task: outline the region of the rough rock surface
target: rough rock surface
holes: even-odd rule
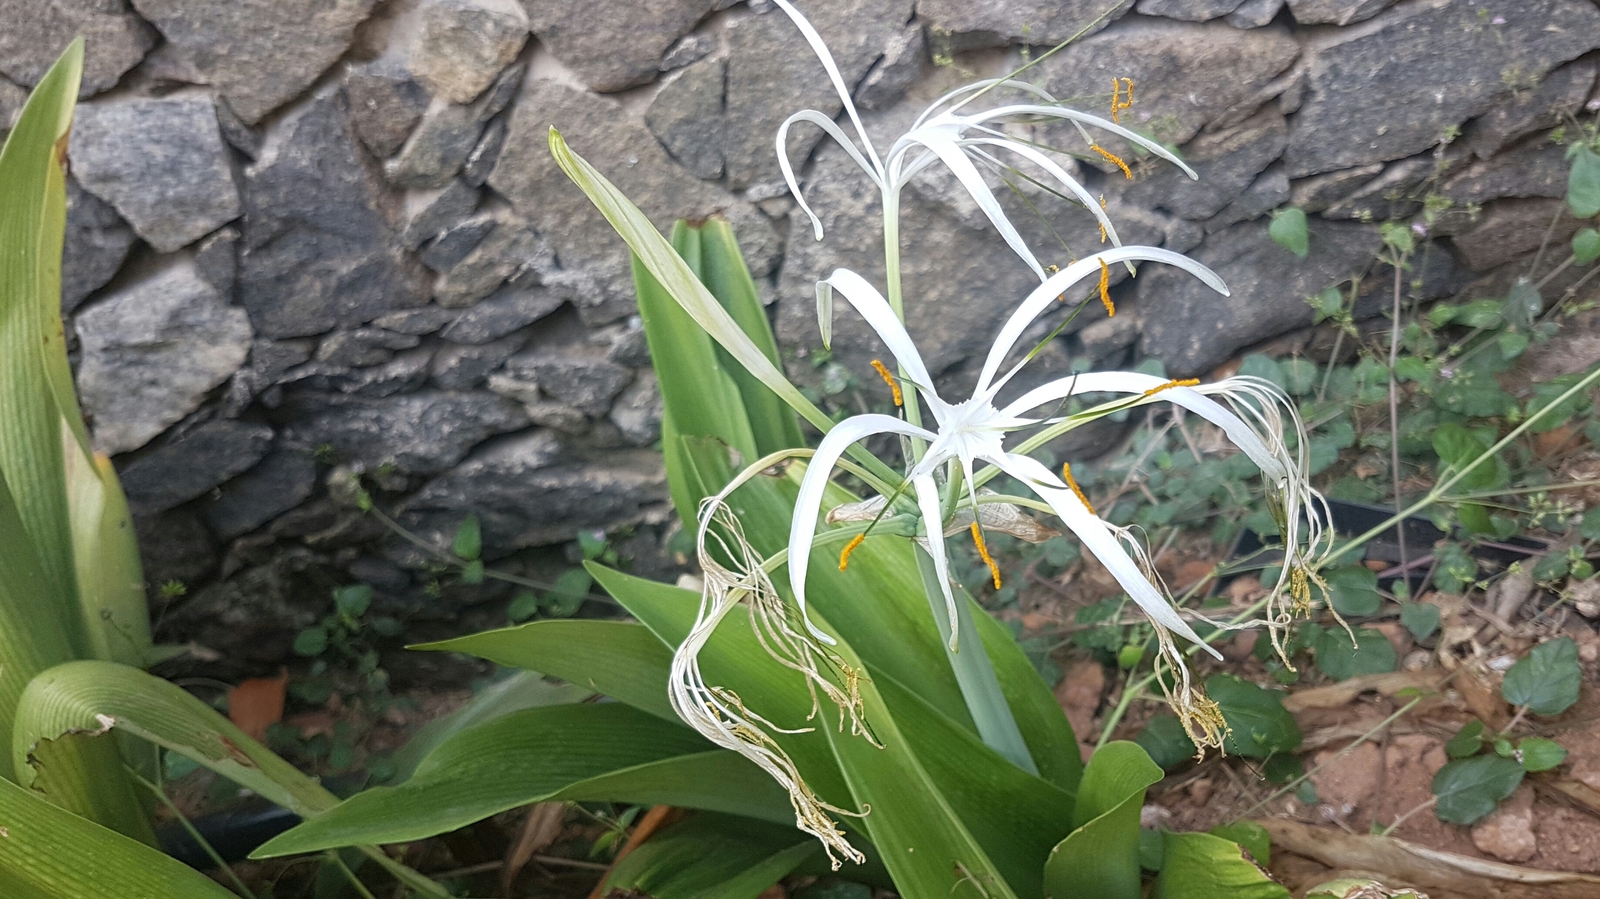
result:
[[[134,514],[152,514],[162,512],[202,495],[223,482],[252,468],[265,454],[273,439],[273,428],[263,424],[226,420],[215,420],[203,423],[174,440],[152,448],[118,472]]]
[[[86,104],[77,110],[70,145],[73,172],[83,188],[113,205],[141,237],[162,253],[175,251],[239,216],[241,206],[229,158],[218,128],[213,101],[204,95],[153,99],[135,98]]]
[[[480,141],[487,122],[510,102],[522,80],[522,68],[516,65],[503,73],[494,86],[469,105],[449,104],[436,100],[425,113],[420,123],[407,139],[397,156],[384,164],[385,175],[397,186],[409,188],[440,188],[467,164]]]
[[[710,0],[654,0],[648,3],[637,3],[632,0],[523,0],[532,30],[557,58],[574,70],[585,84],[598,91],[616,91],[648,81],[656,75],[669,48],[713,8]]]
[[[202,503],[201,508],[206,521],[220,537],[231,539],[252,531],[307,500],[315,490],[317,479],[316,465],[308,451],[285,447],[271,450],[258,464],[221,485],[214,497]]]
[[[1500,4],[1498,25],[1478,14],[1484,5],[1460,0],[1432,0],[1401,5],[1356,28],[1339,31],[1310,54],[1308,91],[1284,156],[1291,178],[1395,159],[1423,151],[1440,140],[1447,129],[1488,110],[1500,94],[1516,84],[1535,84],[1552,68],[1600,45],[1600,10],[1586,0],[1537,0]],[[1443,80],[1435,74],[1441,57],[1452,60],[1450,76]]]
[[[344,81],[356,134],[377,158],[387,158],[399,150],[428,107],[428,95],[404,67],[392,61],[378,61],[351,68]]]
[[[245,360],[253,333],[244,310],[228,305],[190,266],[179,264],[101,300],[78,315],[76,325],[81,349],[78,385],[85,410],[91,419],[96,448],[111,455],[139,448],[200,405],[207,393],[227,380]]]
[[[1320,24],[1347,25],[1373,17],[1388,7],[1393,5],[1399,0],[1288,0],[1289,10],[1299,24]]]
[[[342,98],[336,96],[316,100],[291,122],[279,125],[282,135],[246,173],[244,243],[240,259],[239,297],[258,332],[270,338],[315,335],[339,325],[359,325],[389,311],[427,302],[420,283],[420,266],[405,257],[377,176],[354,138]]]
[[[719,178],[723,171],[724,120],[723,115],[727,61],[718,57],[691,65],[664,81],[645,114],[645,122],[669,154],[697,177],[710,180]]]
[[[115,275],[135,241],[134,233],[110,205],[79,187],[74,178],[67,181],[67,214],[62,267],[62,311],[70,314],[89,295],[103,286]]]
[[[1480,850],[1505,862],[1520,863],[1530,861],[1538,853],[1538,841],[1534,831],[1533,788],[1530,784],[1523,784],[1491,814],[1472,826],[1471,831],[1472,842]]]
[[[423,6],[420,26],[411,46],[410,65],[418,81],[436,96],[457,104],[470,103],[492,83],[502,68],[514,59],[529,36],[529,19],[517,0],[429,0]]]
[[[941,30],[958,38],[960,47],[990,46],[1021,42],[1044,46],[1052,46],[1072,36],[1106,12],[1107,4],[1096,0],[953,0],[921,0],[918,6],[919,14],[938,34]],[[1094,30],[1101,29],[1127,12],[1134,0],[1127,0],[1103,18]]]
[[[492,393],[422,391],[410,394],[377,399],[333,394],[296,394],[286,399],[283,409],[294,421],[284,431],[286,439],[313,449],[326,445],[340,461],[361,463],[370,470],[391,462],[399,472],[426,474],[443,471],[457,464],[473,446],[491,435],[516,430],[529,424],[526,414],[518,405]]]
[[[2,0],[0,8],[0,74],[25,87],[34,87],[72,40],[82,35],[87,43],[80,95],[86,97],[115,86],[125,72],[136,66],[155,43],[154,31],[129,12],[122,0]],[[0,122],[0,131],[9,123]]]
[[[1157,16],[1185,21],[1202,22],[1223,17],[1235,11],[1244,0],[1138,0],[1136,11],[1142,15]]]
[[[1240,28],[1257,28],[1270,24],[1284,6],[1285,0],[1243,0],[1245,1],[1226,17],[1227,24]]]
[[[377,0],[231,0],[219,3],[212,0],[132,0],[136,10],[159,29],[176,52],[210,84],[216,87],[243,121],[252,125],[309,86],[349,48],[356,26],[366,19]]]

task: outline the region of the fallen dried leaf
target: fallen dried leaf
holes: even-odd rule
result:
[[[288,680],[287,670],[283,669],[277,677],[248,679],[230,690],[227,697],[229,720],[259,742],[265,740],[267,728],[281,721],[284,713],[286,687]]]
[[[1394,672],[1359,676],[1325,686],[1296,691],[1285,697],[1283,701],[1284,708],[1292,713],[1315,708],[1336,708],[1347,704],[1365,692],[1374,691],[1386,696],[1392,696],[1403,689],[1437,690],[1450,673],[1439,669],[1425,669],[1421,671]]]

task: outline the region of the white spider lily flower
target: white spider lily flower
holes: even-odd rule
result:
[[[1307,572],[1306,553],[1323,553],[1331,536],[1324,526],[1321,498],[1305,481],[1305,436],[1287,398],[1266,382],[1241,377],[1201,388],[1140,373],[1108,372],[1075,375],[1046,383],[1001,408],[994,397],[1027,360],[999,375],[1026,328],[1073,286],[1118,262],[1157,261],[1184,269],[1223,295],[1229,291],[1214,271],[1179,254],[1156,248],[1123,246],[1074,263],[1036,287],[1003,326],[986,359],[972,397],[953,404],[940,396],[913,342],[881,294],[858,274],[840,268],[818,286],[819,296],[839,292],[873,328],[924,401],[937,426],[930,430],[889,415],[865,414],[845,419],[827,433],[807,467],[797,498],[788,547],[789,578],[802,618],[813,636],[823,644],[833,641],[806,618],[806,575],[823,495],[835,464],[851,443],[879,434],[909,435],[928,442],[926,453],[906,474],[929,538],[928,546],[952,622],[957,616],[942,536],[945,530],[935,473],[948,463],[959,464],[976,507],[973,462],[988,462],[1034,491],[1117,580],[1155,626],[1166,662],[1183,674],[1175,704],[1198,743],[1218,745],[1221,724],[1214,707],[1191,690],[1184,662],[1168,635],[1174,633],[1220,657],[1175,610],[1132,535],[1098,517],[1075,484],[1052,473],[1036,460],[1004,449],[1008,433],[1050,421],[1028,415],[1042,405],[1086,392],[1130,394],[1133,402],[1170,401],[1216,424],[1261,470],[1274,491],[1272,507],[1288,542],[1285,572]],[[1279,407],[1288,408],[1299,438],[1297,454],[1286,450]],[[1298,546],[1301,515],[1310,520],[1310,550]]]
[[[1040,183],[1053,190],[1056,185],[1075,197],[1095,218],[1112,246],[1121,246],[1115,227],[1095,197],[1070,173],[1037,148],[1007,135],[999,126],[1008,122],[1056,119],[1073,123],[1089,148],[1126,171],[1127,165],[1094,142],[1085,125],[1108,132],[1178,166],[1194,180],[1198,175],[1164,147],[1111,121],[1063,106],[1043,88],[1010,78],[987,79],[958,88],[937,99],[915,120],[912,129],[895,141],[885,156],[880,156],[869,138],[834,59],[818,33],[789,0],[774,0],[795,23],[823,66],[858,137],[859,145],[830,117],[816,110],[797,111],[783,122],[776,135],[777,156],[788,187],[812,223],[816,239],[823,239],[823,225],[801,192],[785,146],[789,128],[800,121],[814,124],[838,142],[882,194],[886,236],[897,239],[900,192],[912,177],[936,162],[943,162],[1009,246],[1043,282],[1049,275],[1007,216],[973,159],[1000,170],[1011,167],[1001,156],[1013,155],[1038,167],[1048,181]],[[960,109],[980,92],[999,88],[1019,90],[1042,102],[1008,105],[962,115]]]

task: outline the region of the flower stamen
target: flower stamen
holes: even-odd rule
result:
[[[1143,397],[1151,397],[1163,391],[1174,388],[1181,387],[1193,387],[1200,384],[1199,379],[1183,379],[1181,380],[1170,380],[1156,387],[1147,390],[1143,392]]]
[[[1102,221],[1099,223],[1100,243],[1105,244],[1108,238],[1108,235],[1105,223],[1106,222]],[[1099,198],[1099,204],[1103,212],[1106,209],[1107,205],[1106,197],[1102,194]]]
[[[1109,317],[1113,317],[1116,313],[1115,307],[1109,295],[1109,268],[1102,257],[1099,261],[1101,270],[1099,285],[1099,297],[1107,312]]]
[[[875,359],[871,361],[871,365],[890,388],[895,406],[899,407],[903,406],[903,392],[898,380],[889,370],[881,360]]]
[[[1001,573],[998,566],[987,549],[979,524],[975,521],[970,524],[970,531],[975,545],[980,556],[990,571],[995,589],[999,590],[1002,585]]]
[[[1096,144],[1091,144],[1089,149],[1097,153],[1105,159],[1118,167],[1123,173],[1128,180],[1132,180],[1131,170],[1127,163],[1118,156]]]
[[[1112,122],[1120,124],[1119,113],[1132,108],[1134,101],[1134,83],[1132,79],[1127,77],[1113,77],[1113,94],[1111,108]],[[1127,97],[1126,101],[1121,101],[1121,92],[1124,85],[1126,87]]]
[[[848,542],[840,554],[839,571],[843,572],[847,570],[848,563],[850,555],[863,543],[866,535],[863,533],[857,535]]]
[[[1091,515],[1097,514],[1086,495],[1074,478],[1070,469],[1070,463],[1063,463],[1063,470],[1062,468],[1063,479],[1074,494],[1085,507]]]

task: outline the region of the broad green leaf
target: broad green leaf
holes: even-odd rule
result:
[[[1573,236],[1572,243],[1572,249],[1575,263],[1581,266],[1586,265],[1600,258],[1600,232],[1591,227],[1582,229]]]
[[[447,716],[430,721],[417,730],[406,744],[392,754],[390,761],[394,765],[396,782],[409,778],[421,761],[444,741],[467,729],[515,711],[545,706],[580,702],[593,694],[591,689],[568,684],[556,684],[546,680],[537,671],[521,670],[487,686],[478,692],[465,704]]]
[[[1209,833],[1237,843],[1249,852],[1251,857],[1259,864],[1263,866],[1269,865],[1271,848],[1270,835],[1261,825],[1250,821],[1241,821],[1234,823],[1220,826],[1210,829]]]
[[[1329,627],[1319,635],[1314,646],[1316,668],[1333,679],[1341,681],[1361,675],[1393,672],[1399,662],[1392,645],[1382,632],[1369,628],[1353,628],[1354,643],[1344,627]]]
[[[56,616],[38,607],[47,590],[46,581],[2,472],[0,475],[0,556],[6,561],[0,567],[0,741],[0,779],[15,780],[10,749],[16,705],[28,683],[39,672],[73,657],[65,627]]]
[[[619,862],[603,884],[606,896],[616,890],[664,899],[754,899],[805,862],[822,854],[820,844],[798,830],[714,814],[701,814],[658,833]]]
[[[815,732],[771,735],[793,760],[800,773],[822,799],[844,807],[871,808],[864,817],[848,819],[849,825],[864,831],[882,855],[902,895],[948,896],[962,879],[953,863],[987,886],[991,898],[1015,895],[909,745],[924,735],[903,733],[872,679],[863,679],[860,686],[865,716],[882,748],[874,747],[863,737],[835,730],[832,709],[824,709]],[[730,615],[703,649],[699,660],[707,683],[734,686],[747,707],[781,727],[798,727],[807,721],[813,703],[799,675],[767,656],[744,615]],[[591,563],[590,568],[599,582],[666,645],[677,646],[688,633],[700,601],[698,594],[624,575]],[[872,671],[843,638],[832,649],[855,669]],[[818,613],[813,621],[830,630],[826,619]]]
[[[1573,213],[1580,219],[1591,218],[1600,212],[1600,156],[1583,143],[1574,143],[1567,153],[1572,165],[1570,172],[1566,199]]]
[[[1163,850],[1164,864],[1156,886],[1155,897],[1161,899],[1290,899],[1290,891],[1275,881],[1257,864],[1246,856],[1239,843],[1206,833],[1165,833]]]
[[[142,564],[129,507],[110,459],[98,453],[91,458],[76,452],[66,452],[64,458],[80,616],[89,652],[93,657],[141,667],[153,662],[151,631]]]
[[[1524,770],[1531,773],[1553,769],[1565,761],[1568,754],[1567,750],[1555,741],[1538,737],[1530,737],[1522,740],[1517,746],[1516,755]]]
[[[1136,743],[1117,741],[1106,744],[1093,754],[1080,782],[1079,799],[1073,817],[1077,827],[1052,850],[1044,868],[1045,895],[1053,899],[1136,899],[1140,896],[1139,817],[1146,789],[1164,776],[1161,770]]]
[[[1475,755],[1482,749],[1484,737],[1485,726],[1481,720],[1474,719],[1463,726],[1445,745],[1445,749],[1448,756],[1453,759],[1466,758]]]
[[[1331,591],[1331,603],[1339,613],[1346,616],[1364,616],[1376,614],[1383,604],[1377,588],[1378,582],[1376,573],[1361,565],[1339,567],[1329,572],[1325,576]]]
[[[1406,602],[1401,604],[1400,619],[1416,641],[1426,640],[1436,632],[1440,623],[1440,610],[1435,604],[1423,602]]]
[[[1507,670],[1502,683],[1502,694],[1507,701],[1518,706],[1526,705],[1534,713],[1547,716],[1559,714],[1577,702],[1582,676],[1575,643],[1571,638],[1563,636],[1541,644]]]
[[[1516,760],[1494,755],[1480,755],[1449,762],[1437,772],[1430,787],[1437,798],[1435,813],[1440,820],[1461,825],[1471,824],[1492,812],[1498,803],[1510,795],[1522,781],[1525,770]]]
[[[1309,236],[1306,212],[1296,207],[1289,207],[1276,212],[1269,227],[1269,236],[1280,245],[1298,257],[1303,259],[1308,255],[1309,245]]]
[[[1195,758],[1196,748],[1176,716],[1163,712],[1152,717],[1134,740],[1141,746],[1160,767],[1169,771]]]
[[[261,859],[352,845],[408,842],[448,832],[513,808],[548,800],[598,800],[647,805],[662,804],[757,815],[789,824],[794,819],[785,795],[767,775],[735,753],[717,749],[690,730],[618,703],[543,706],[514,712],[466,730],[443,742],[404,784],[369,789],[269,842],[254,854]]]
[[[1283,694],[1226,674],[1217,674],[1206,681],[1206,692],[1220,707],[1230,731],[1224,745],[1225,752],[1261,759],[1280,752],[1291,752],[1300,745],[1301,733],[1294,717],[1282,707]]]
[[[34,793],[0,779],[0,894],[10,899],[233,899],[233,895],[204,875],[165,854],[55,806]]]

